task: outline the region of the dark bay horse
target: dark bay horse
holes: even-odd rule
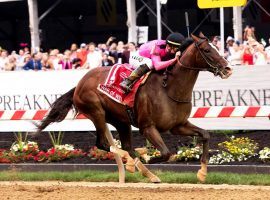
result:
[[[174,135],[198,136],[202,138],[203,144],[203,153],[201,157],[201,162],[202,166],[198,173],[198,178],[204,181],[207,171],[207,167],[209,144],[209,133],[206,131],[190,123],[188,120],[192,107],[191,101],[192,95],[192,91],[200,71],[208,71],[225,79],[229,77],[232,73],[227,61],[221,56],[215,48],[201,32],[199,36],[192,35],[193,42],[187,48],[180,59],[168,70],[166,80],[160,72],[151,73],[145,84],[141,86],[136,96],[135,104],[133,108],[136,122],[141,133],[161,152],[161,157],[150,160],[150,163],[163,161],[167,161],[171,155],[160,134],[160,132],[170,131]],[[57,99],[52,106],[49,113],[38,126],[38,131],[41,131],[51,123],[62,121],[65,117],[70,109],[74,106],[78,113],[82,113],[95,124],[97,135],[97,147],[106,149],[107,140],[105,136],[106,128],[106,122],[112,125],[117,129],[122,144],[122,148],[134,156],[131,138],[131,124],[125,106],[116,102],[97,90],[98,84],[104,83],[110,69],[109,67],[105,68],[100,67],[89,71],[80,81],[77,86]]]

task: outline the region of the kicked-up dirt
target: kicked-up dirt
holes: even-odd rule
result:
[[[196,200],[240,200],[269,199],[270,193],[270,186],[248,186],[238,185],[234,186],[228,185],[213,185],[191,184],[160,184],[138,183],[128,183],[122,184],[109,182],[109,183],[74,182],[45,182],[0,182],[0,187],[1,199],[6,200],[28,199],[31,200],[36,199],[43,200],[47,200],[51,199],[58,200],[74,199],[79,200],[98,200],[102,199],[111,200],[162,200],[166,199],[175,200],[185,200],[189,199]]]

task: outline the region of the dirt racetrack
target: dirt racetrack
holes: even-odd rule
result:
[[[219,185],[185,184],[159,184],[137,183],[128,183],[124,184],[114,183],[102,183],[80,182],[51,182],[0,182],[0,188],[1,200],[4,199],[14,200],[21,199],[25,200],[42,199],[66,200],[70,199],[83,200],[97,200],[101,199],[112,200],[148,200],[152,199],[159,200],[190,200],[188,199],[197,200],[218,200],[222,199],[223,200],[250,200],[269,199],[270,193],[270,186],[241,186]]]

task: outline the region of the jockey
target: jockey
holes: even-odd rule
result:
[[[130,56],[129,63],[135,68],[129,77],[125,78],[120,84],[120,85],[127,93],[131,91],[133,84],[141,77],[148,72],[153,69],[157,70],[162,70],[173,64],[177,60],[177,56],[181,56],[180,47],[185,38],[182,34],[175,32],[177,33],[172,33],[164,40],[156,40],[150,41],[140,46],[139,50],[139,54]]]

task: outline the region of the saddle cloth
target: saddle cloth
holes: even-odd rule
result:
[[[127,95],[125,92],[120,86],[119,84],[126,78],[130,75],[133,70],[131,65],[127,64],[117,64],[113,66],[112,66],[104,83],[103,84],[99,84],[97,89],[115,101],[124,105],[126,105],[130,107],[133,107],[136,93],[140,85],[144,83],[147,78],[149,73],[141,77],[133,86],[132,90]]]

